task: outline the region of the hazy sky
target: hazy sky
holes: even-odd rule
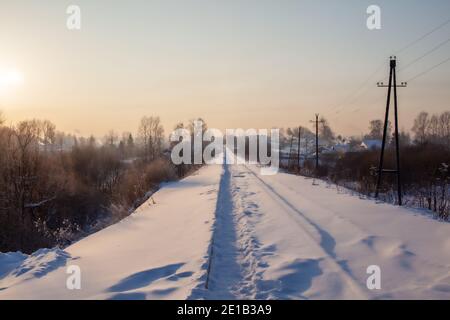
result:
[[[0,107],[9,123],[31,118],[50,119],[60,130],[100,136],[112,129],[119,131],[135,131],[140,118],[145,115],[159,115],[168,131],[178,122],[201,116],[207,120],[209,127],[226,128],[263,128],[305,125],[317,112],[329,119],[334,130],[344,134],[359,134],[366,130],[370,119],[383,117],[385,90],[376,88],[375,82],[387,78],[388,56],[450,18],[450,0],[370,0],[312,0],[308,1],[294,0],[178,0],[145,1],[61,0],[0,0],[0,70],[14,70],[23,77],[23,81],[0,91]],[[400,126],[409,129],[416,114],[422,110],[434,113],[450,110],[450,62],[410,83],[408,88],[400,89]],[[397,55],[400,67],[407,64],[450,37],[450,23],[425,39]],[[406,80],[450,56],[450,42],[398,74],[399,80]],[[66,27],[66,9],[71,4],[79,5],[82,13],[82,30],[70,32]],[[382,30],[369,31],[366,26],[366,9],[373,3],[382,8]],[[384,61],[386,65],[355,95],[357,99],[349,98]]]

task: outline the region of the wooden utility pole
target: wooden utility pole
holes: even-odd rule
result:
[[[305,135],[305,163],[308,159],[308,141],[309,143],[308,137],[309,136]]]
[[[288,165],[288,171],[290,168],[291,158],[293,143],[294,136],[292,133],[291,139],[289,152]]]
[[[322,120],[319,121],[319,114],[315,114],[315,122],[314,120],[310,120],[311,123],[315,123],[316,137],[316,166],[315,164],[316,171],[316,173],[319,167],[319,129],[318,131],[319,122],[321,123],[325,122]]]
[[[396,77],[396,57],[391,55],[390,60],[390,67],[389,84],[385,85],[381,82],[376,83],[378,87],[387,87],[388,89],[385,116],[383,136],[380,158],[378,172],[376,191],[375,197],[378,198],[381,184],[382,178],[383,173],[389,173],[396,174],[397,178],[397,183],[398,203],[401,207],[402,203],[401,181],[400,166],[400,153],[399,146],[398,123],[398,110],[397,87],[406,87],[408,83],[404,82],[397,86]],[[395,124],[395,133],[394,131],[396,146],[396,169],[383,169],[384,159],[384,154],[386,142],[387,134],[387,130],[389,118],[389,114],[391,95],[391,91],[393,87],[394,95],[394,102]]]
[[[298,131],[298,164],[297,162],[298,167],[298,171],[300,171],[300,160],[301,150],[300,152],[301,144],[301,130],[302,128],[303,127],[299,126]]]

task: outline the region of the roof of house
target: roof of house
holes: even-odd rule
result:
[[[376,149],[381,148],[382,144],[382,141],[377,139],[364,139],[361,144],[361,147],[369,149]]]

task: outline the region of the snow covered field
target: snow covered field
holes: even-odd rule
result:
[[[154,195],[155,205],[150,199],[133,214],[119,223],[86,238],[65,249],[41,250],[29,256],[18,253],[0,254],[0,299],[329,299],[380,299],[421,298],[450,299],[450,224],[434,220],[420,212],[362,199],[357,196],[339,192],[334,186],[302,177],[282,173],[272,176],[261,176],[256,166],[205,166],[196,174],[178,182],[168,184]],[[82,273],[82,290],[67,290],[67,265],[79,265]],[[381,269],[381,290],[370,290],[365,286],[368,275],[365,271],[369,265],[378,265]]]

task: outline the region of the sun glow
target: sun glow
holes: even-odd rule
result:
[[[0,69],[0,92],[4,92],[14,88],[18,87],[23,84],[24,80],[23,74],[19,71],[16,69]]]

